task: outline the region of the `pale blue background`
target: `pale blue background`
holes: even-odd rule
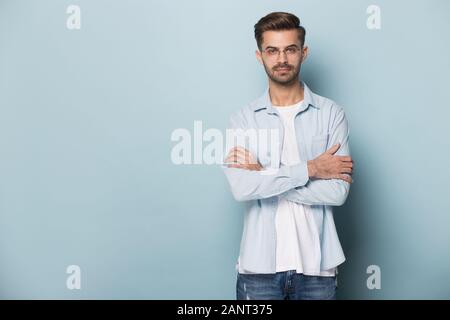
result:
[[[224,128],[230,113],[260,95],[266,86],[266,75],[254,56],[253,24],[270,11],[287,11],[297,14],[306,28],[310,56],[301,74],[314,92],[331,98],[344,106],[351,128],[351,150],[356,164],[355,179],[347,203],[335,212],[339,232],[348,261],[340,268],[339,298],[450,298],[450,248],[449,139],[450,9],[450,1],[331,1],[230,1],[124,1],[51,0],[32,1],[0,0],[0,298],[119,299],[235,299],[235,266],[241,234],[243,205],[234,201],[218,165],[176,166],[170,162],[171,132],[177,128],[193,129],[193,120],[202,120],[205,128]],[[66,287],[66,267],[72,263],[82,267],[82,290],[69,291]],[[73,31],[66,29],[66,8],[71,3],[81,7],[82,30]],[[366,9],[371,3],[381,6],[382,30],[368,30]],[[368,290],[366,268],[372,264],[381,266],[382,290]]]

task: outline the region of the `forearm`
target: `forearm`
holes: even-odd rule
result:
[[[310,178],[311,178],[305,186],[298,186],[279,195],[289,200],[298,203],[310,205],[324,205],[339,206],[344,204],[349,193],[350,185],[348,182],[338,179],[316,179],[317,169],[313,159],[308,162],[308,170]]]
[[[311,180],[304,186],[299,186],[280,194],[280,196],[290,201],[302,204],[313,205],[321,205],[340,206],[344,204],[348,195],[350,187],[350,183],[339,179],[320,179],[316,180]]]
[[[297,187],[305,186],[309,180],[308,166],[306,162],[302,162],[292,166],[283,166],[275,170],[254,171],[237,168],[231,168],[224,166],[223,169],[230,185],[233,196],[238,201],[244,201],[267,198],[282,194]]]

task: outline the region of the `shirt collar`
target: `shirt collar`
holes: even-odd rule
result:
[[[253,111],[258,111],[266,108],[268,113],[277,113],[277,110],[272,105],[269,92],[269,88],[267,87],[262,96],[257,99],[251,106]],[[320,109],[319,105],[318,105],[313,96],[312,92],[305,83],[302,81],[303,86],[304,90],[304,100],[299,112],[306,110],[310,106]]]

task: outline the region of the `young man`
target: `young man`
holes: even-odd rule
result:
[[[308,54],[308,48],[304,45],[305,31],[296,15],[275,11],[260,19],[255,26],[255,36],[257,43],[256,58],[263,65],[268,76],[269,86],[261,97],[231,115],[230,128],[236,132],[248,132],[252,130],[270,129],[279,132],[281,143],[275,145],[271,144],[262,151],[237,145],[229,150],[223,168],[235,199],[247,202],[239,257],[236,265],[237,273],[236,291],[237,299],[335,299],[337,266],[345,260],[333,219],[333,206],[340,206],[345,202],[352,182],[353,162],[349,154],[349,127],[343,109],[331,100],[313,93],[300,78],[300,69]],[[268,169],[272,153],[279,154],[275,164]]]

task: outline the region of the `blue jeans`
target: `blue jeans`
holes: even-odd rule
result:
[[[280,272],[273,274],[237,274],[236,292],[237,300],[336,300],[337,277],[309,276],[302,274],[297,274],[295,270],[288,271]]]

